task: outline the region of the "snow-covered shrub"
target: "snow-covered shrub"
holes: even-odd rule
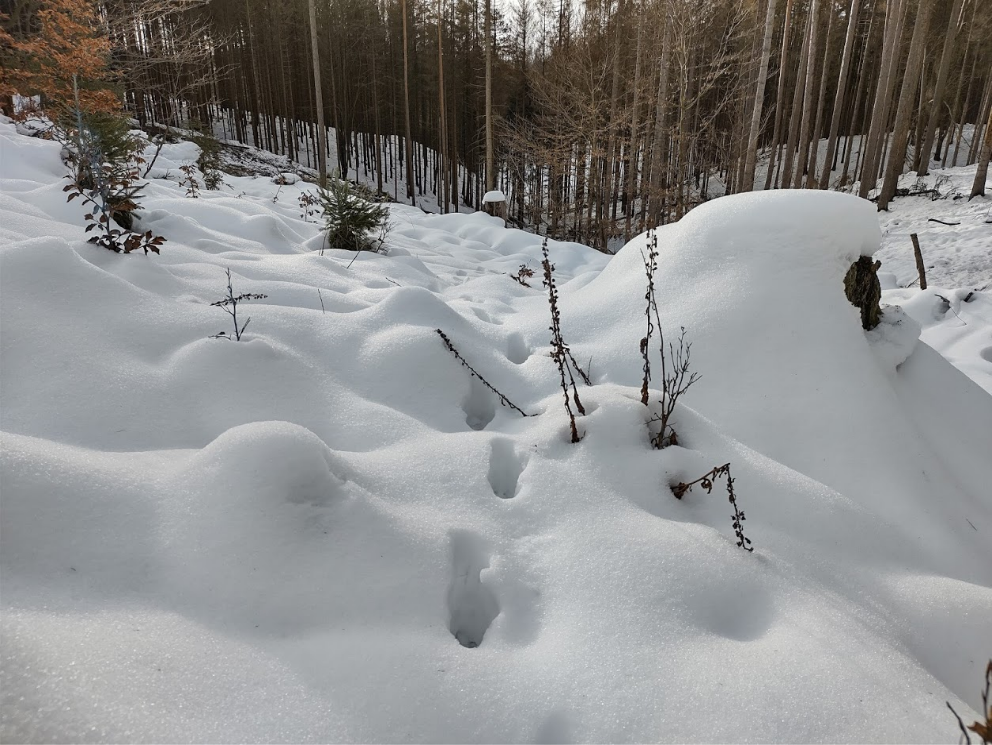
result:
[[[326,188],[318,188],[318,197],[322,208],[328,247],[356,251],[382,252],[389,226],[388,221],[389,211],[385,205],[367,201],[359,197],[349,182],[342,179],[330,179]]]

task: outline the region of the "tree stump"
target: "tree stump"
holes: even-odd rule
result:
[[[875,328],[880,323],[881,307],[880,309],[881,287],[877,275],[877,271],[881,265],[880,261],[873,262],[870,256],[861,256],[850,268],[844,279],[844,284],[846,296],[852,304],[860,309],[863,329],[868,330]]]

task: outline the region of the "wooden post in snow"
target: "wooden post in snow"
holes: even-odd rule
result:
[[[918,237],[916,233],[912,233],[910,237],[913,243],[915,259],[920,281],[920,286],[922,290],[927,290],[927,284],[925,276],[925,269]]]

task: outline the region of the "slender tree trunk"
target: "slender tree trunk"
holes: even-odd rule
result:
[[[797,160],[793,184],[793,188],[800,188],[803,183],[803,177],[808,161],[808,150],[810,146],[810,117],[812,112],[814,89],[816,81],[816,70],[818,58],[817,52],[819,43],[818,25],[819,5],[818,0],[811,0],[810,9],[810,29],[808,39],[807,66],[800,132],[799,156]]]
[[[326,176],[327,172],[326,157],[327,148],[326,143],[326,129],[324,119],[324,115],[318,46],[317,42],[318,38],[314,0],[308,0],[310,29],[316,113],[318,132],[318,182],[321,188],[326,188]]]
[[[829,61],[831,57],[831,34],[833,25],[834,13],[829,12],[828,26],[824,40],[824,49],[816,113],[811,138],[812,145],[808,156],[806,172],[807,171],[806,188],[816,188],[816,170],[818,162],[819,144],[821,137],[823,114],[824,110],[828,77]],[[824,160],[824,171],[830,171],[830,160]]]
[[[631,236],[631,222],[634,211],[633,198],[633,188],[637,166],[637,159],[639,136],[639,119],[640,103],[642,40],[644,23],[638,22],[638,28],[636,40],[635,63],[635,69],[633,85],[633,97],[631,117],[631,128],[626,160],[624,197],[626,214],[624,236],[625,242],[629,241]],[[641,8],[637,7],[637,16],[639,21],[641,14]]]
[[[416,205],[413,175],[413,155],[410,110],[409,81],[409,50],[407,24],[407,5],[406,0],[401,0],[403,39],[404,98],[405,120],[405,142],[406,176],[407,196],[411,201],[411,205]]]
[[[887,210],[889,202],[894,195],[898,178],[904,170],[912,109],[923,61],[923,57],[932,13],[933,2],[922,2],[919,6],[894,124],[893,140],[878,203],[878,210]]]
[[[744,190],[749,191],[753,190],[756,164],[758,142],[765,87],[768,71],[777,0],[768,0],[760,62],[755,88],[754,98],[747,147],[745,155],[745,163],[742,183],[738,185],[738,191]]]
[[[895,82],[898,51],[901,46],[902,22],[906,0],[893,0],[887,11],[886,31],[882,49],[882,75],[877,86],[867,144],[865,148],[860,177],[859,197],[866,198],[876,185],[882,149],[888,132],[888,114]]]
[[[954,56],[954,43],[957,34],[962,7],[964,0],[953,0],[948,26],[945,35],[944,43],[926,129],[922,145],[919,150],[920,158],[918,176],[922,177],[927,175],[932,155],[931,151],[938,120],[941,118],[944,94],[951,61]]]
[[[985,129],[982,148],[978,161],[978,165],[975,178],[969,199],[979,196],[985,196],[986,192],[986,182],[988,178],[988,174],[990,159],[992,155],[992,107],[990,107]]]
[[[818,185],[820,189],[826,189],[828,186],[836,148],[840,121],[844,108],[845,95],[858,21],[860,0],[852,0],[848,16],[848,24],[840,70],[838,76],[837,89],[832,114],[825,161]]]
[[[492,104],[492,48],[493,44],[491,22],[492,11],[491,6],[491,0],[486,0],[485,5],[484,31],[485,39],[485,137],[486,159],[485,169],[486,173],[486,191],[495,190],[496,179],[494,159],[493,115]]]
[[[780,184],[786,188],[791,181],[793,164],[801,120],[802,95],[805,88],[810,46],[809,32],[813,14],[811,12],[807,18],[802,48],[793,98],[792,107],[790,111],[790,124],[788,141],[783,160]]]
[[[793,0],[787,0],[782,35],[782,40],[778,73],[779,78],[775,102],[776,112],[768,166],[764,186],[766,190],[771,188],[779,146],[784,107],[784,98],[787,67],[787,58]]]

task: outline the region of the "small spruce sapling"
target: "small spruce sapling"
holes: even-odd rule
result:
[[[389,230],[389,212],[387,206],[360,198],[347,180],[331,178],[326,188],[318,188],[318,196],[322,210],[328,247],[355,251],[383,252],[386,235]]]
[[[244,293],[234,296],[230,268],[226,269],[227,282],[227,296],[222,300],[212,303],[211,306],[220,308],[231,316],[233,324],[233,335],[222,331],[209,338],[225,338],[240,341],[243,333],[251,319],[250,316],[240,327],[237,315],[237,308],[239,303],[252,300],[266,299],[267,295],[256,293]]]
[[[203,176],[203,186],[208,190],[218,190],[223,183],[223,175],[220,169],[220,142],[213,133],[209,125],[204,125],[199,122],[192,122],[190,127],[195,133],[191,140],[201,149],[196,164]]]

